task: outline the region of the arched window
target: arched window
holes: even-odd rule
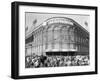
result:
[[[62,49],[65,50],[69,49],[69,36],[68,32],[69,26],[63,26],[61,30],[61,39]]]
[[[74,30],[75,32],[75,28],[73,27],[71,27],[69,31],[69,37],[70,45],[70,49],[73,49],[71,50],[76,49],[75,38],[74,32],[75,34]]]
[[[60,27],[61,29],[60,25],[57,25],[55,26],[53,32],[54,30],[54,39],[53,37],[54,45],[54,49],[58,49],[59,51],[60,47],[60,43],[59,45],[60,39]]]
[[[47,47],[46,43],[47,37],[47,33],[46,29],[43,29],[42,34],[43,38],[42,39],[42,51],[46,52],[45,51],[45,50]]]
[[[52,25],[50,25],[47,29],[47,34],[46,32],[47,37],[47,41],[46,39],[47,44],[47,48],[46,48],[49,52],[52,48],[53,36],[53,30],[54,26]]]
[[[51,26],[49,27],[48,27],[47,31],[48,37],[47,35],[48,39],[48,43],[51,43],[53,39],[52,36],[53,38],[53,28],[55,27]]]

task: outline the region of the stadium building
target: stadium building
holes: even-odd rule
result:
[[[75,21],[72,19],[65,17],[54,17],[50,18],[46,20],[41,24],[37,27],[36,27],[31,31],[33,32],[31,32],[25,36],[25,50],[26,56],[35,55],[33,54],[40,55],[45,55],[49,56],[56,55],[65,55],[63,56],[72,55],[70,56],[75,55],[88,55],[89,53],[89,32],[79,24]]]

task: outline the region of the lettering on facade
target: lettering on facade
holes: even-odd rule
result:
[[[74,24],[70,21],[66,19],[56,18],[57,19],[52,19],[46,22],[49,24],[56,23],[63,23],[72,25]]]

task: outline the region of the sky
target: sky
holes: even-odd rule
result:
[[[45,13],[37,12],[39,13],[33,12],[26,12],[25,15],[25,19],[26,17],[25,22],[25,29],[27,26],[28,31],[27,29],[26,35],[27,34],[30,32],[36,27],[42,23],[49,18],[56,17],[65,17],[70,18],[77,22],[78,23],[88,31],[89,31],[89,25],[90,21],[89,18],[90,16],[89,15],[79,14],[62,14],[56,13],[58,14],[49,13]],[[34,26],[33,24],[34,20],[37,20],[36,24]],[[86,27],[85,22],[89,23],[88,24]]]

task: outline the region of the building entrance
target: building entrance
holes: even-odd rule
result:
[[[66,51],[68,52],[46,52],[46,55],[49,56],[71,56],[75,55],[75,52],[70,52]]]

